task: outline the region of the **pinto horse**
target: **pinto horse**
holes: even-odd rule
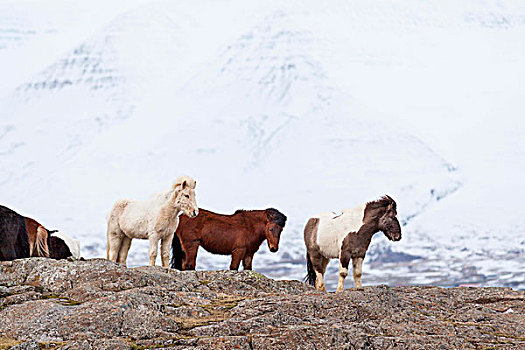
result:
[[[377,200],[369,202],[351,209],[343,210],[342,214],[326,213],[320,214],[309,219],[304,230],[304,238],[307,250],[307,269],[308,273],[305,279],[310,285],[315,285],[316,289],[326,291],[323,278],[329,259],[339,258],[339,278],[336,292],[344,291],[344,281],[348,273],[349,260],[352,259],[354,282],[355,288],[361,288],[362,264],[373,235],[381,230],[389,240],[396,241],[401,240],[401,228],[397,217],[397,204],[390,196],[386,195]]]
[[[172,245],[172,256],[171,267],[181,270],[195,270],[198,247],[202,246],[205,250],[211,253],[225,255],[232,255],[230,270],[238,270],[241,260],[245,270],[251,270],[253,257],[263,241],[267,240],[270,251],[274,252],[278,251],[280,236],[286,221],[286,216],[272,207],[264,210],[237,210],[233,215],[224,215],[201,209],[199,215],[194,219],[181,218],[179,227]]]
[[[25,217],[4,206],[0,206],[0,261],[4,261],[32,257],[45,257],[57,259],[64,259],[71,256],[77,259],[80,259],[80,249],[79,242],[63,234],[48,230],[42,225],[32,218]]]
[[[187,216],[192,218],[198,215],[198,209],[195,196],[196,181],[188,176],[183,176],[175,181],[173,185],[168,191],[159,193],[145,201],[120,200],[115,203],[107,218],[107,259],[125,265],[132,238],[148,239],[150,244],[149,255],[149,262],[150,266],[155,266],[159,241],[161,241],[161,258],[163,267],[169,267],[169,251],[175,231],[179,223],[179,216],[182,212]]]

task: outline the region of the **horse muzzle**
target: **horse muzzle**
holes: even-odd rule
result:
[[[278,251],[278,247],[270,246],[269,249],[272,253],[274,253]]]
[[[194,217],[198,216],[198,210],[195,210],[191,212],[190,215],[191,218],[196,218]]]

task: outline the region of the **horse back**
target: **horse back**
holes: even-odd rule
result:
[[[319,219],[316,242],[318,245],[323,255],[328,258],[339,258],[343,239],[350,233],[357,232],[361,226],[364,215],[364,211],[365,205],[343,210],[343,213],[339,215],[332,213],[323,213],[313,217]]]
[[[153,220],[152,208],[151,208],[154,201],[135,201],[122,199],[115,202],[115,203],[107,218],[108,222],[108,228],[110,225],[116,227],[128,236],[136,236],[133,238],[142,238],[136,235],[145,235],[148,231],[149,222]],[[147,236],[143,237],[143,238],[147,238]]]

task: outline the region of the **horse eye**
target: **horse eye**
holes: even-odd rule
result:
[[[189,195],[187,194],[183,195],[187,198],[189,198]]]

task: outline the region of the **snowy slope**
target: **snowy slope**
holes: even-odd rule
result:
[[[105,256],[105,214],[117,198],[144,198],[167,187],[179,174],[191,174],[196,180],[199,206],[221,212],[274,206],[290,216],[279,253],[271,254],[262,246],[253,266],[276,277],[300,278],[304,272],[302,227],[309,215],[328,210],[336,211],[387,193],[397,199],[404,226],[404,240],[392,246],[381,234],[375,240],[365,267],[365,283],[437,283],[448,286],[464,282],[521,286],[524,242],[518,238],[525,225],[501,205],[497,210],[488,204],[469,211],[479,192],[483,203],[508,201],[520,178],[510,175],[505,186],[496,187],[500,173],[524,169],[520,125],[513,125],[523,92],[490,69],[505,67],[517,77],[524,77],[522,60],[525,48],[519,39],[524,30],[525,9],[517,2],[408,2],[404,4],[333,1],[328,4],[289,2],[200,1],[189,4],[141,1],[134,3],[115,2],[103,18],[91,23],[84,19],[73,34],[63,34],[64,22],[51,18],[37,6],[25,8],[16,28],[38,33],[49,25],[64,37],[62,48],[46,54],[40,69],[30,76],[15,62],[28,54],[38,55],[42,46],[22,42],[2,46],[2,74],[10,74],[10,85],[0,103],[0,187],[1,202],[74,235],[84,243],[84,256]],[[506,144],[495,148],[482,143],[480,138],[467,133],[490,102],[495,112],[506,106],[501,138]],[[228,259],[201,253],[198,268],[226,268]],[[145,263],[147,242],[133,242],[130,265]],[[492,151],[490,159],[470,156],[470,150],[481,146]],[[475,179],[488,160],[501,171],[485,172],[482,181]],[[487,113],[482,119],[494,126],[494,114]],[[28,16],[38,17],[41,24],[29,26]],[[503,259],[509,262],[494,267],[492,259]],[[498,56],[484,46],[492,45],[502,52]],[[68,12],[82,19],[81,11],[68,8]],[[507,214],[494,221],[488,213]],[[486,68],[482,79],[476,77],[480,67]],[[482,250],[497,241],[497,250]],[[510,125],[515,129],[512,137],[506,134]],[[507,155],[501,162],[500,151]]]

